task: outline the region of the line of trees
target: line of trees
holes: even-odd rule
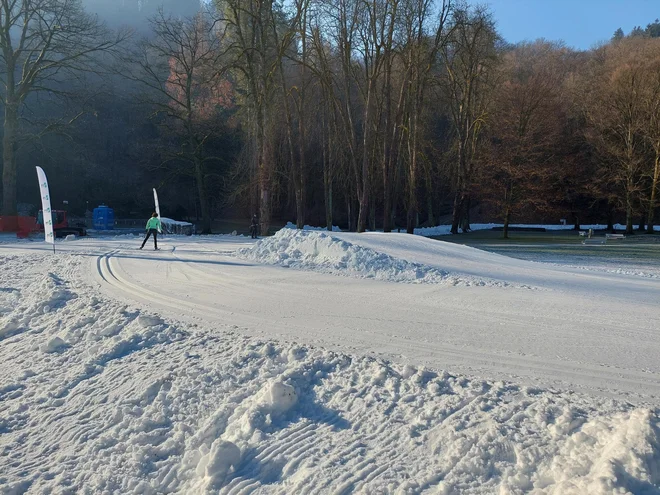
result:
[[[112,32],[81,10],[78,0],[0,0],[1,95],[5,113],[3,133],[3,214],[15,214],[22,167],[36,159],[48,159],[55,170],[68,172],[59,184],[81,209],[88,201],[113,200],[128,214],[149,206],[142,181],[161,188],[173,215],[195,217],[207,233],[218,215],[259,213],[263,235],[269,231],[272,220],[295,218],[298,228],[307,223],[338,224],[355,231],[404,229],[412,233],[416,227],[449,220],[453,232],[469,231],[474,217],[503,221],[507,235],[510,222],[570,218],[577,228],[585,221],[624,221],[630,234],[635,223],[652,233],[660,200],[660,22],[626,35],[618,30],[611,41],[584,53],[544,40],[510,45],[499,36],[490,11],[453,0],[295,0],[285,7],[267,0],[215,0],[193,18],[174,17],[162,11],[152,19],[150,36],[140,40]],[[51,16],[25,17],[26,12],[52,12]],[[107,182],[120,183],[109,192]],[[59,41],[51,48],[48,35]]]

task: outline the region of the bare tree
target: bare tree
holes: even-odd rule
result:
[[[307,60],[308,56],[307,41],[308,12],[309,0],[296,0],[294,6],[295,12],[286,29],[280,36],[278,24],[274,18],[270,21],[275,42],[279,49],[277,55],[277,63],[282,93],[282,100],[285,112],[286,131],[290,162],[295,192],[296,210],[296,223],[298,230],[304,227],[306,195],[306,137],[307,131],[305,125],[308,80],[307,75]],[[297,64],[300,70],[298,83],[292,88],[288,87],[284,64],[285,57]],[[297,124],[297,134],[294,128],[294,118],[289,99],[293,100]]]
[[[655,217],[655,211],[659,204],[658,199],[660,184],[660,40],[654,39],[647,41],[649,52],[646,58],[647,62],[646,80],[643,94],[644,116],[646,123],[644,127],[644,134],[652,151],[652,164],[647,173],[650,178],[650,188],[648,200],[648,208],[646,221],[648,234],[654,233]]]
[[[206,163],[216,158],[205,153],[205,143],[217,130],[214,124],[218,109],[230,106],[229,83],[226,78],[227,68],[223,58],[224,54],[222,46],[223,34],[206,14],[202,13],[193,18],[183,19],[169,17],[161,10],[151,21],[154,36],[143,39],[132,56],[125,76],[142,84],[147,90],[142,96],[143,101],[156,110],[155,114],[165,116],[164,124],[173,132],[182,136],[181,145],[166,161],[181,161],[190,165],[186,169],[195,181],[201,212],[203,233],[211,233],[211,219],[209,195],[207,184]]]
[[[128,32],[122,32],[113,36],[96,18],[85,13],[79,0],[0,0],[0,67],[1,87],[0,100],[4,106],[3,165],[3,195],[2,210],[4,215],[11,216],[16,215],[16,183],[17,171],[16,152],[20,137],[19,121],[22,107],[29,95],[39,92],[63,93],[69,81],[82,72],[97,72],[101,70],[101,57],[114,53],[128,37]]]
[[[454,9],[451,41],[443,47],[442,53],[446,73],[441,75],[440,81],[450,105],[450,112],[455,136],[456,158],[454,175],[455,185],[451,232],[457,234],[460,225],[464,230],[469,230],[470,191],[473,184],[474,158],[487,118],[487,111],[490,100],[491,81],[498,55],[496,48],[498,38],[491,15],[487,11],[480,7],[473,10],[467,7]]]
[[[645,56],[643,47],[646,41],[641,38],[622,40],[613,45],[604,47],[594,55],[591,66],[584,76],[581,87],[582,93],[580,99],[590,126],[587,132],[588,138],[602,158],[604,179],[613,184],[620,190],[626,215],[626,233],[633,234],[633,216],[636,203],[643,188],[643,177],[642,172],[646,143],[643,130],[646,124],[644,121],[643,100],[639,97],[643,91],[645,75]]]
[[[275,180],[275,148],[274,135],[276,118],[275,96],[278,86],[276,77],[281,55],[280,45],[273,39],[275,17],[273,9],[275,5],[269,0],[215,0],[220,17],[218,22],[226,27],[229,44],[228,49],[232,68],[248,109],[246,122],[251,136],[254,141],[252,161],[257,175],[261,230],[262,235],[268,235],[272,215],[273,191]]]
[[[352,156],[353,147],[346,144],[353,142],[348,138],[353,135],[341,124],[346,122],[341,99],[338,94],[336,77],[337,71],[334,65],[339,65],[337,56],[333,57],[333,51],[324,37],[320,26],[322,22],[317,14],[312,21],[313,25],[311,29],[309,67],[313,74],[320,93],[320,100],[318,108],[320,114],[323,175],[326,228],[331,231],[333,224],[334,185],[338,178],[345,175],[344,171],[348,162],[347,156]]]
[[[424,126],[423,119],[428,90],[433,74],[432,72],[439,52],[447,48],[452,31],[447,29],[446,25],[452,8],[450,0],[442,0],[433,28],[429,27],[433,6],[430,0],[412,0],[407,3],[404,16],[404,23],[405,42],[402,50],[403,62],[407,74],[409,103],[405,125],[407,141],[408,198],[407,233],[414,233],[418,211],[418,201],[417,196],[420,148]]]
[[[320,12],[315,19],[314,34],[312,38],[314,57],[311,64],[328,100],[328,114],[332,123],[328,130],[336,130],[335,143],[340,143],[344,146],[346,162],[353,180],[345,180],[347,187],[346,201],[349,229],[357,228],[353,221],[352,195],[354,192],[359,201],[364,198],[363,190],[364,174],[368,175],[368,171],[360,168],[361,158],[357,118],[360,110],[358,100],[354,94],[356,90],[355,76],[360,69],[353,58],[356,48],[358,27],[363,15],[363,6],[356,0],[341,0],[337,1],[319,0],[317,7]],[[363,220],[366,222],[366,208]]]
[[[548,193],[552,170],[551,166],[560,148],[559,143],[563,116],[561,112],[561,91],[564,75],[562,64],[563,47],[543,41],[532,43],[522,43],[506,54],[501,67],[489,124],[490,145],[485,152],[488,165],[484,173],[484,182],[481,186],[482,191],[488,193],[489,202],[499,208],[504,222],[504,238],[508,238],[508,230],[511,217],[525,208],[545,208],[551,199]]]

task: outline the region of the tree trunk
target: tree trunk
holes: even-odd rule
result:
[[[411,190],[409,198],[409,203],[407,215],[407,230],[406,228],[408,234],[414,234],[414,230],[417,225],[417,204],[414,190],[413,192]]]
[[[427,223],[429,227],[435,226],[434,208],[433,195],[433,182],[429,166],[427,166],[425,171],[426,175],[426,191],[427,213]]]
[[[272,183],[271,176],[271,167],[272,163],[271,156],[270,144],[264,128],[262,128],[261,135],[259,172],[260,194],[260,219],[261,235],[265,236],[269,235],[269,230],[271,218],[271,187]]]
[[[466,194],[463,202],[462,213],[462,229],[464,233],[472,230],[470,225],[471,221],[470,217],[471,203],[471,195]]]
[[[386,188],[384,192],[383,224],[383,228],[384,232],[391,232],[392,228],[392,203],[391,192]]]
[[[332,231],[333,225],[333,192],[331,170],[333,156],[332,155],[332,147],[330,144],[330,125],[327,126],[328,134],[326,138],[326,126],[324,121],[322,128],[321,137],[322,135],[323,158],[324,199],[326,223],[326,227],[328,231]]]
[[[305,218],[304,209],[304,196],[302,187],[296,187],[295,193],[296,205],[296,225],[297,229],[304,229],[304,216]]]
[[[206,189],[202,163],[200,159],[195,159],[195,173],[199,199],[201,212],[202,228],[202,234],[211,234],[211,223],[210,208],[208,194]]]
[[[304,225],[304,199],[303,190],[304,186],[303,182],[304,178],[302,173],[303,165],[298,166],[296,159],[293,140],[293,125],[291,112],[289,102],[289,96],[287,91],[282,60],[280,59],[278,65],[284,109],[287,141],[289,152],[290,163],[293,180],[296,208],[296,225],[297,229],[303,229]],[[302,149],[300,149],[300,155],[299,159],[302,159],[303,155]],[[299,134],[298,138],[300,144],[301,137]]]
[[[387,139],[387,135],[391,124],[391,108],[392,104],[391,93],[391,64],[388,59],[386,66],[385,75],[384,94],[385,102],[384,131],[386,137],[383,142],[382,172],[383,186],[383,232],[391,232],[391,174],[392,147],[394,144],[394,140]],[[396,124],[391,126],[396,130]],[[390,56],[388,51],[387,56]]]
[[[369,193],[370,183],[370,168],[371,148],[372,140],[371,136],[372,132],[372,98],[374,89],[375,79],[372,78],[368,83],[367,95],[365,100],[364,119],[362,124],[363,132],[363,140],[362,159],[361,176],[359,183],[362,187],[361,194],[358,195],[359,199],[359,209],[357,231],[364,232],[366,228],[369,211],[369,205],[370,197]]]
[[[658,184],[660,180],[660,147],[656,152],[654,171],[652,182],[650,200],[649,208],[647,218],[647,232],[651,235],[654,231],[654,222]]]
[[[417,225],[418,202],[417,199],[417,156],[418,116],[418,109],[417,100],[415,100],[408,123],[408,132],[409,168],[409,190],[408,205],[407,228],[407,233],[414,234],[414,230]]]
[[[406,229],[408,234],[414,234],[414,230],[416,226],[416,222],[417,216],[416,211],[414,207],[409,207],[407,213],[407,229]]]
[[[366,230],[367,219],[369,210],[368,205],[369,200],[368,193],[368,186],[365,184],[363,187],[363,193],[360,199],[359,204],[359,211],[357,225],[357,232],[361,233]]]
[[[508,236],[511,213],[511,209],[507,207],[505,213],[503,231],[503,238],[505,239],[509,239],[509,234]]]
[[[371,231],[376,231],[376,210],[374,202],[372,202],[370,209],[370,217],[369,222]]]
[[[333,191],[332,182],[326,180],[325,185],[325,203],[326,223],[326,227],[328,231],[333,231]]]
[[[351,232],[355,231],[354,230],[353,216],[352,206],[352,202],[349,194],[346,199],[347,203],[347,210],[348,230]]]
[[[429,227],[431,227],[435,226],[435,221],[433,209],[434,207],[433,203],[433,199],[430,189],[427,193],[427,208],[428,212],[427,221]]]
[[[571,213],[571,214],[574,220],[574,223],[573,230],[578,231],[580,230],[580,224],[578,215],[574,212]]]
[[[305,118],[306,104],[306,79],[307,57],[307,36],[303,34],[300,37],[302,52],[302,64],[300,64],[301,76],[300,74],[301,83],[299,91],[299,101],[297,106],[298,120],[298,189],[296,193],[297,201],[297,222],[298,228],[304,228],[306,209],[306,156],[305,152],[306,138],[306,122]],[[307,9],[303,10],[301,19],[302,27],[302,32],[305,33],[307,26]],[[285,79],[283,73],[281,78]]]
[[[457,165],[456,192],[454,198],[452,216],[451,234],[458,234],[459,226],[461,219],[463,204],[464,201],[463,180],[465,153],[464,145],[461,139],[459,139],[458,148]]]
[[[634,234],[633,223],[633,217],[632,194],[632,178],[629,173],[627,180],[626,197],[626,228],[625,233],[629,235]]]
[[[200,147],[195,135],[190,119],[188,119],[187,126],[189,144],[193,153],[192,157],[193,159],[197,189],[200,206],[202,225],[202,234],[211,234],[211,224],[210,207],[208,195],[206,188],[206,183],[203,162],[199,152]]]
[[[462,192],[458,188],[454,197],[452,219],[451,234],[458,234],[459,224],[461,219],[461,215],[463,200]]]
[[[17,216],[17,181],[16,158],[16,138],[18,126],[18,111],[16,105],[7,103],[5,106],[4,131],[3,140],[3,196],[2,213],[6,216]]]
[[[270,192],[269,185],[262,182],[260,194],[261,194],[260,203],[260,218],[261,236],[267,236],[269,233],[269,226],[271,213],[270,204]]]

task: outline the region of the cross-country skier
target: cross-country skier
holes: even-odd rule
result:
[[[157,234],[162,232],[161,227],[161,223],[158,217],[158,214],[154,212],[151,217],[148,221],[146,225],[146,235],[141,247],[138,249],[142,249],[151,235],[153,235],[154,241],[154,249],[158,251],[157,242]]]
[[[256,214],[254,214],[252,218],[250,229],[252,238],[255,239],[257,238],[257,231],[259,223],[258,224],[258,219]]]

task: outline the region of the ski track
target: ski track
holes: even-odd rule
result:
[[[626,368],[618,365],[609,365],[602,362],[593,363],[574,360],[552,359],[536,354],[500,353],[453,345],[446,342],[418,342],[404,335],[388,337],[395,348],[422,354],[431,354],[447,362],[457,363],[455,368],[471,374],[483,367],[502,373],[506,372],[505,377],[512,379],[548,376],[555,387],[571,387],[580,386],[600,394],[616,396],[611,387],[625,392],[621,395],[631,400],[637,400],[644,396],[660,396],[660,373]],[[182,317],[187,317],[192,321],[225,321],[234,316],[234,308],[203,300],[178,297],[161,290],[159,285],[146,285],[135,281],[122,267],[121,248],[106,253],[98,258],[96,265],[97,280],[110,286],[116,295],[152,305],[156,308],[165,308]],[[198,285],[201,290],[219,290],[257,299],[270,297],[274,288],[270,286],[256,286],[248,280],[222,275],[199,269],[198,264],[185,259],[185,248],[170,251],[176,263],[166,263],[166,280],[182,274],[186,280]],[[651,318],[645,326],[635,325],[626,330],[633,338],[652,339],[657,338],[657,323]],[[489,315],[489,321],[494,327],[515,325],[519,318],[516,314],[494,312]],[[608,327],[612,317],[589,314],[589,321],[581,324],[596,329]],[[240,325],[248,329],[262,327],[262,317],[243,313]],[[308,327],[304,333],[326,343],[323,333]],[[396,320],[396,316],[389,315],[380,319],[385,324]],[[369,313],[365,318],[372,322],[380,320]],[[358,336],[357,341],[364,341],[363,347],[368,348],[368,340]],[[279,324],[272,320],[270,328],[277,328]],[[410,317],[400,321],[410,323]],[[216,253],[202,248],[205,253]],[[426,322],[420,320],[419,325],[423,326]],[[285,335],[286,330],[282,329],[280,334]],[[369,334],[366,328],[362,332]]]

